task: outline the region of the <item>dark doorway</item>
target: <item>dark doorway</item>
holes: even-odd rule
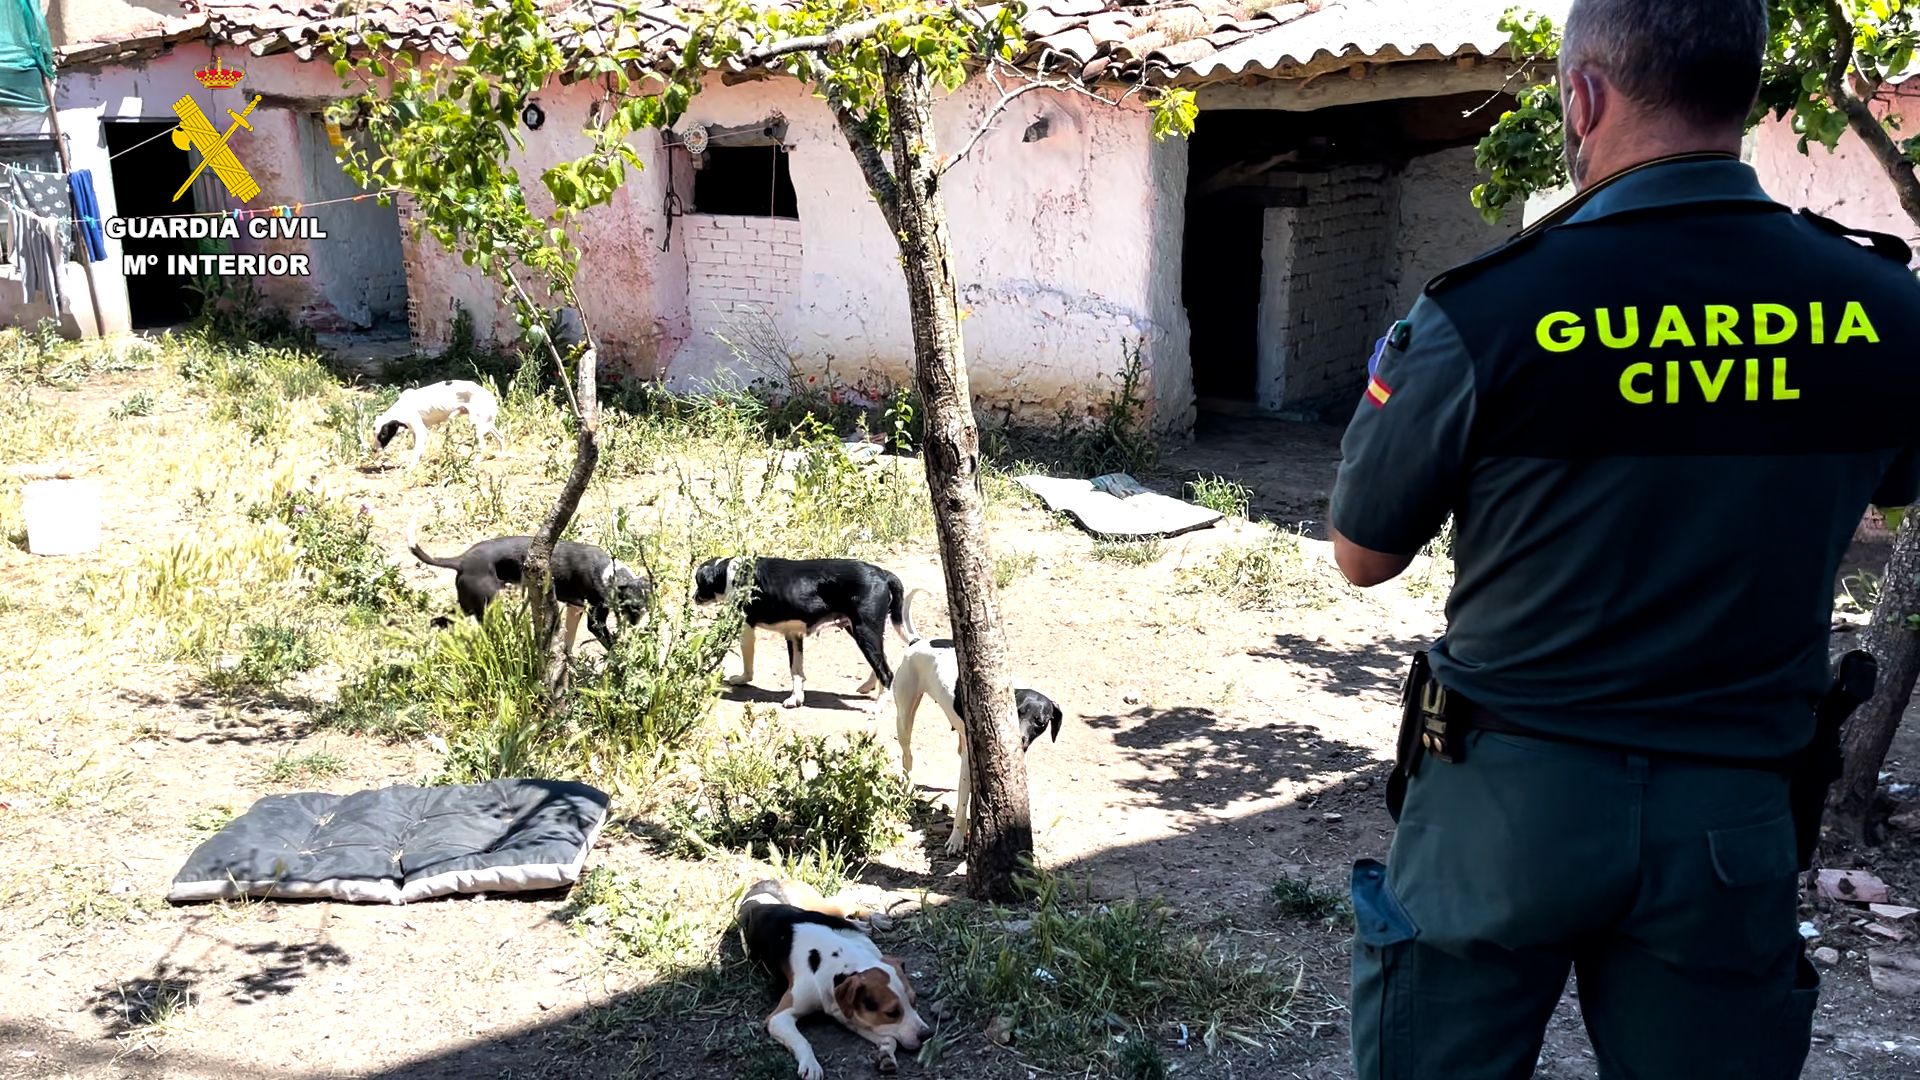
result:
[[[1260,300],[1264,207],[1256,203],[1202,198],[1187,206],[1183,253],[1183,298],[1189,317],[1194,394],[1205,402],[1252,402],[1256,392],[1256,311]]]
[[[166,134],[177,125],[173,120],[108,121],[102,125],[107,149],[112,156],[111,177],[116,210],[115,215],[124,219],[195,213],[195,192],[191,189],[176,203],[171,198],[191,174],[193,156],[182,152]],[[158,262],[144,273],[126,275],[131,324],[136,329],[172,326],[186,321],[197,313],[197,302],[188,286],[191,279],[167,274],[168,256],[194,254],[196,241],[188,239],[137,239],[129,237],[120,241],[125,256],[158,256]]]
[[[1190,323],[1190,354],[1195,395],[1202,410],[1245,412],[1273,390],[1261,387],[1261,309],[1264,272],[1292,273],[1291,240],[1284,220],[1274,233],[1276,251],[1266,252],[1268,211],[1293,211],[1285,219],[1352,232],[1354,226],[1315,189],[1315,175],[1357,165],[1385,172],[1381,185],[1397,192],[1398,172],[1414,157],[1475,143],[1509,98],[1482,93],[1430,98],[1397,99],[1310,111],[1223,108],[1202,111],[1189,142],[1181,288]],[[1270,316],[1333,324],[1366,299],[1345,294],[1313,297],[1313,310],[1276,309]],[[1394,205],[1385,193],[1379,202]]]

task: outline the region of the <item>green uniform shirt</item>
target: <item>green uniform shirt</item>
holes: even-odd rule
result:
[[[1891,237],[1880,253],[1767,199],[1749,167],[1725,155],[1697,155],[1636,168],[1587,193],[1572,213],[1430,283],[1408,316],[1376,347],[1368,388],[1347,431],[1331,509],[1333,527],[1361,546],[1397,555],[1417,552],[1453,515],[1456,582],[1447,606],[1448,629],[1430,656],[1437,679],[1517,724],[1624,747],[1774,759],[1795,752],[1812,738],[1814,701],[1827,685],[1833,577],[1867,505],[1905,506],[1919,497],[1914,410],[1920,403],[1920,288]]]

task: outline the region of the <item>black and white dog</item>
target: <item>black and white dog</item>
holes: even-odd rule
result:
[[[610,651],[615,641],[608,625],[609,613],[618,614],[623,630],[643,616],[652,595],[652,583],[614,560],[599,547],[561,540],[551,553],[550,572],[555,598],[567,607],[565,631],[568,653],[572,650],[583,609],[591,632]],[[417,543],[410,525],[407,536],[411,552],[423,564],[456,570],[456,594],[462,612],[478,620],[502,587],[520,584],[531,536],[500,537],[475,544],[457,557],[441,558],[430,555]]]
[[[761,628],[781,634],[787,642],[793,688],[783,706],[794,709],[804,703],[804,638],[833,627],[846,628],[874,673],[857,691],[862,694],[892,685],[894,677],[884,650],[885,628],[889,622],[904,642],[908,638],[902,621],[904,593],[901,580],[891,572],[869,563],[846,559],[793,560],[765,557],[752,560],[753,581],[743,610],[744,622],[741,635],[742,673],[731,680],[737,686],[753,681],[755,632]],[[700,564],[694,575],[694,601],[699,604],[715,604],[744,583],[735,580],[734,559],[720,556]]]
[[[912,734],[917,709],[922,697],[930,698],[944,711],[959,740],[960,766],[956,792],[955,823],[945,850],[956,855],[964,849],[971,809],[971,784],[969,742],[962,717],[962,696],[959,688],[957,653],[952,640],[921,638],[910,616],[914,596],[926,593],[917,588],[906,596],[901,610],[909,645],[895,676],[891,689],[896,711],[896,730],[904,770],[910,782],[913,765]],[[1033,689],[1015,688],[1016,712],[1023,728],[1023,748],[1029,748],[1044,733],[1051,733],[1051,741],[1056,741],[1064,719],[1063,711],[1047,696]]]
[[[476,450],[483,449],[488,436],[504,449],[505,441],[494,426],[498,415],[497,400],[491,391],[477,383],[463,380],[449,380],[408,389],[374,420],[375,440],[379,449],[384,450],[402,430],[412,431],[413,440],[409,467],[418,463],[423,453],[429,432],[461,412],[468,415],[476,431]]]

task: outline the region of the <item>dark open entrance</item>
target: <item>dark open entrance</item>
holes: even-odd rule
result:
[[[112,158],[111,177],[117,217],[126,218],[158,216],[195,212],[195,192],[191,189],[176,203],[171,198],[189,176],[193,162],[166,135],[177,123],[171,120],[111,121],[103,124],[106,146]],[[158,256],[158,263],[145,273],[126,275],[131,324],[137,329],[171,326],[185,321],[196,313],[196,302],[188,287],[190,278],[167,275],[168,256],[192,254],[195,242],[188,239],[128,239],[121,242],[125,256]]]
[[[1356,351],[1355,364],[1364,368],[1366,342],[1348,343],[1348,336],[1381,332],[1374,324],[1395,297],[1399,247],[1414,238],[1398,237],[1400,175],[1415,158],[1477,143],[1507,99],[1477,93],[1442,97],[1399,99],[1308,111],[1222,109],[1201,112],[1190,142],[1182,287],[1191,329],[1191,359],[1195,394],[1202,410],[1244,412],[1260,405],[1273,408],[1329,392],[1323,357]],[[1275,385],[1276,358],[1265,350],[1310,368],[1284,392]]]

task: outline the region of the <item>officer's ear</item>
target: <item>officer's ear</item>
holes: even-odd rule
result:
[[[1575,135],[1584,139],[1598,127],[1602,117],[1611,105],[1611,88],[1604,78],[1597,78],[1586,71],[1570,71],[1563,74],[1562,83],[1564,88],[1562,105],[1564,122]]]

